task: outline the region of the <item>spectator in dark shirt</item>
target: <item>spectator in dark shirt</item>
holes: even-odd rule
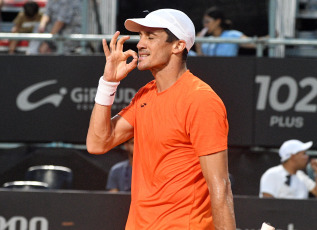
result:
[[[131,191],[131,182],[132,168],[133,154],[134,142],[134,138],[131,139],[124,143],[124,147],[127,152],[128,156],[128,160],[122,161],[118,163],[113,166],[112,167],[109,173],[106,189],[111,192],[125,191],[127,192]]]

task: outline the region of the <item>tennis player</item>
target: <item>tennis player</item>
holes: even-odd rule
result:
[[[186,66],[186,57],[195,40],[195,27],[187,15],[180,11],[172,9],[161,9],[149,13],[145,18],[131,19],[126,20],[125,27],[130,31],[139,33],[140,39],[137,45],[138,54],[131,50],[123,52],[123,45],[130,37],[124,36],[119,39],[119,32],[115,33],[109,45],[103,39],[103,46],[106,59],[104,74],[100,79],[87,137],[87,147],[89,152],[95,154],[102,154],[133,137],[135,142],[134,149],[130,211],[126,225],[126,230],[140,230],[144,229],[157,230],[206,230],[222,229],[229,230],[236,230],[232,195],[228,172],[227,149],[228,124],[226,110],[222,101],[211,87],[190,72]],[[136,67],[140,70],[149,70],[155,78],[139,90],[127,107],[111,118],[111,107],[113,103],[117,87],[124,78]],[[126,61],[129,57],[133,59],[130,63]]]

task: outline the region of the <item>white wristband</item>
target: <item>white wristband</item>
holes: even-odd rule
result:
[[[96,103],[102,105],[108,106],[113,104],[115,98],[115,94],[117,89],[117,86],[121,83],[119,82],[109,82],[104,80],[102,76],[99,81],[99,85],[98,86],[96,95],[95,100]]]

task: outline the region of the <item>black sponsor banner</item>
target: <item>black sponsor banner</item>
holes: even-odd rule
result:
[[[93,106],[98,81],[104,70],[105,56],[0,56],[0,67],[1,71],[0,84],[0,102],[2,110],[0,117],[0,141],[45,142],[56,141],[85,143],[91,110]],[[189,58],[188,65],[194,74],[206,81],[223,99],[227,107],[230,126],[229,143],[233,145],[252,145],[252,125],[252,99],[252,76],[254,76],[254,59],[229,59]],[[154,78],[149,71],[143,71],[133,70],[127,78],[122,81],[118,89],[112,113],[115,114],[128,104],[138,89]],[[240,88],[240,82],[243,82],[243,89]]]
[[[110,229],[108,230],[124,229],[125,224],[129,209],[130,199],[130,195],[122,194],[111,194],[104,192],[82,192],[78,191],[68,192],[60,190],[55,192],[36,192],[27,191],[23,192],[15,191],[6,191],[3,189],[0,193],[0,229],[21,230],[21,229],[36,230],[61,230],[65,229],[70,230],[101,230]]]
[[[299,139],[303,141],[313,140],[316,147],[317,142],[315,137],[317,130],[317,59],[257,59],[257,73],[254,80],[256,92],[255,119],[255,144],[265,146],[280,146],[282,142],[288,139]]]
[[[253,136],[253,109],[253,80],[255,73],[255,58],[223,58],[201,57],[197,57],[189,59],[188,64],[189,69],[200,78],[210,85],[221,98],[224,102],[227,110],[229,125],[229,135],[228,140],[230,145],[250,146],[253,145],[252,134]]]
[[[21,229],[36,230],[60,230],[64,229],[85,230],[89,229],[100,230],[108,229],[115,230],[123,230],[128,214],[130,202],[130,194],[113,194],[105,192],[93,192],[57,190],[55,191],[12,191],[4,189],[0,189],[0,229],[4,229],[17,230]],[[317,219],[313,210],[317,208],[317,200],[290,200],[268,199],[260,199],[256,197],[235,196],[234,200],[237,229],[240,230],[260,229],[263,222],[268,222],[275,226],[277,230],[315,230],[317,227]]]
[[[192,72],[210,85],[222,97],[227,109],[230,128],[229,135],[229,146],[262,146],[279,147],[285,139],[295,138],[305,141],[312,140],[317,130],[316,114],[317,108],[317,81],[316,74],[317,59],[272,59],[247,57],[231,58],[191,57],[188,61],[188,67]],[[1,106],[0,121],[0,141],[19,142],[47,142],[56,141],[80,143],[85,142],[90,116],[99,79],[103,72],[105,61],[105,56],[0,56],[0,102]],[[113,116],[127,105],[138,89],[154,78],[149,71],[139,71],[135,68],[127,78],[122,81],[118,89],[113,107]]]
[[[235,211],[237,226],[237,230],[249,230],[253,229],[255,230],[260,229],[263,222],[267,222],[274,226],[276,230],[313,230],[317,229],[317,219],[313,210],[317,209],[317,202],[315,199],[299,200],[275,199],[262,199],[255,197],[239,196],[234,198]]]
[[[84,57],[58,56],[0,56],[0,95],[1,113],[0,125],[1,129],[0,136],[0,141],[44,142],[57,141],[84,143],[85,142],[91,111],[93,107],[96,90],[100,76],[104,73],[105,56]],[[141,72],[136,70],[131,73],[129,78],[121,82],[116,97],[116,102],[113,107],[113,114],[115,114],[128,104],[138,89],[153,78],[149,72]]]

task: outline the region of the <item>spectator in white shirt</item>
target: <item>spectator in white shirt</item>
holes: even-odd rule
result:
[[[281,164],[277,166],[273,167],[269,169],[262,175],[260,183],[260,191],[259,195],[261,198],[268,197],[278,198],[295,199],[305,199],[309,197],[309,192],[315,196],[317,196],[317,190],[316,181],[312,180],[309,176],[302,171],[305,169],[309,159],[308,155],[306,155],[306,151],[311,148],[313,143],[312,141],[305,143],[298,140],[288,140],[283,143],[279,150],[279,154],[281,158]],[[317,161],[312,159],[311,166],[315,173],[317,173]]]

